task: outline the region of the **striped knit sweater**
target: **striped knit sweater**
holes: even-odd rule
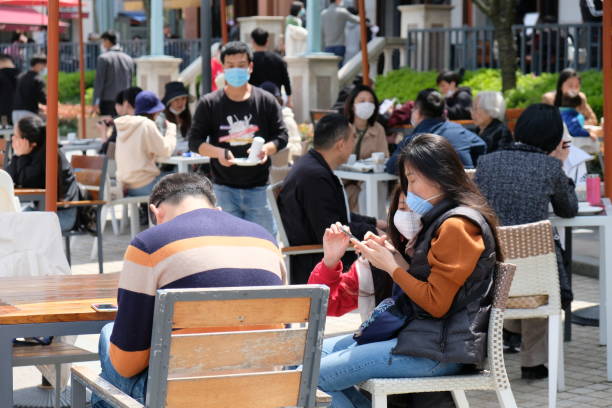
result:
[[[156,289],[281,285],[285,272],[280,252],[272,236],[260,226],[215,209],[199,209],[181,215],[168,222],[144,231],[137,235],[126,250],[123,269],[120,277],[118,293],[118,310],[111,338],[110,355],[113,366],[121,376],[130,377],[142,372],[148,365]]]

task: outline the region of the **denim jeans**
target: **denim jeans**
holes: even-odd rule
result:
[[[372,378],[406,378],[451,375],[459,373],[464,365],[455,363],[442,363],[425,358],[391,354],[392,350],[397,343],[397,339],[360,345],[356,344],[351,335],[345,335],[324,340],[322,350],[322,357],[318,387],[332,396],[331,408],[371,408],[371,402],[362,394],[358,390],[355,385]]]
[[[256,223],[263,227],[276,238],[276,227],[270,206],[268,202],[266,192],[267,186],[255,187],[247,189],[234,188],[222,185],[214,184],[213,186],[217,201],[222,210],[242,219]]]
[[[156,183],[162,178],[171,173],[162,172],[154,179],[148,184],[144,186],[138,188],[132,189],[127,189],[127,196],[133,196],[131,197],[140,196],[146,196],[150,195]]]
[[[331,53],[341,58],[340,59],[339,64],[338,63],[339,68],[343,66],[344,59],[346,52],[346,47],[342,45],[336,45],[334,46],[329,46],[325,47],[324,51],[330,53]]]
[[[109,351],[111,334],[113,329],[114,323],[109,323],[103,327],[100,335],[99,344],[99,355],[102,371],[100,376],[110,383],[142,404],[144,404],[146,394],[148,369],[137,375],[129,378],[126,378],[117,373],[111,363]],[[92,394],[91,402],[93,408],[114,408],[99,398],[96,394]]]

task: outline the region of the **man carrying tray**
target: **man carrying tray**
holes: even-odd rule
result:
[[[264,227],[272,234],[276,235],[276,228],[271,210],[266,197],[266,192],[269,176],[270,161],[267,157],[286,147],[288,139],[288,134],[282,118],[281,108],[273,96],[267,92],[248,83],[253,67],[253,54],[248,45],[242,42],[230,42],[221,50],[221,59],[224,69],[226,87],[203,96],[197,107],[189,134],[189,144],[190,150],[211,158],[211,163],[213,186],[219,205],[223,210],[243,219],[254,222]],[[246,160],[254,137],[263,137],[264,143],[259,154],[259,161]]]

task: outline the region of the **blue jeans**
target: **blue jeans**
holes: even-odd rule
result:
[[[371,402],[362,394],[358,390],[355,385],[372,378],[405,378],[453,375],[460,372],[464,365],[455,363],[441,363],[430,359],[401,355],[391,354],[392,349],[396,346],[397,339],[360,345],[356,344],[351,335],[345,335],[324,340],[322,348],[322,357],[318,387],[332,396],[331,408],[371,408]]]
[[[325,47],[324,51],[330,53],[331,53],[341,58],[340,59],[339,64],[338,63],[339,68],[343,66],[344,59],[346,52],[346,47],[342,45],[336,45],[334,46],[329,46]]]
[[[110,383],[142,404],[144,404],[146,394],[148,369],[137,375],[129,378],[126,378],[117,373],[111,363],[109,351],[111,334],[113,329],[114,323],[109,323],[103,327],[100,335],[99,344],[99,355],[102,371],[100,376]],[[92,394],[91,402],[93,408],[114,408],[99,398],[96,394]]]
[[[127,196],[133,196],[131,197],[140,196],[146,196],[150,195],[156,183],[162,178],[171,173],[162,172],[154,179],[148,184],[144,186],[138,188],[132,189],[127,189]]]
[[[213,186],[217,201],[222,210],[242,219],[256,223],[263,227],[276,238],[276,227],[270,206],[268,202],[266,192],[267,186],[255,187],[247,189],[234,188],[223,185],[214,184]]]

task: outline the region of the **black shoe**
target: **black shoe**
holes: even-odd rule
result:
[[[521,367],[521,379],[543,379],[548,377],[548,370],[546,366],[542,365],[530,367]]]
[[[521,338],[521,334],[511,332],[503,329],[503,343],[504,353],[510,353],[508,354],[518,353],[520,350]]]

